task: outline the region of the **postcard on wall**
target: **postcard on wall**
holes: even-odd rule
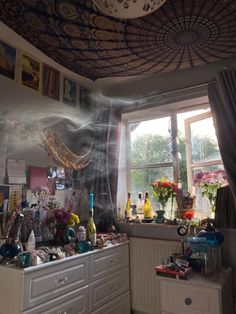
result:
[[[43,76],[42,85],[43,95],[47,96],[56,100],[59,100],[60,94],[60,72],[53,68],[45,64],[43,64]]]
[[[7,150],[5,146],[0,146],[0,179],[3,178],[5,178],[6,170],[6,158]]]
[[[25,166],[25,160],[20,160],[8,159],[7,162],[7,169],[8,183],[13,184],[22,184],[26,183]]]
[[[23,52],[21,59],[21,79],[22,85],[26,86],[37,91],[39,91],[40,73],[40,62],[32,57],[24,53]]]
[[[0,74],[5,76],[13,80],[15,79],[16,59],[16,49],[0,40]]]
[[[76,101],[77,87],[77,83],[74,81],[65,77],[64,76],[63,83],[63,101],[64,103],[74,107],[76,106]]]
[[[20,207],[22,202],[22,186],[20,185],[0,185],[0,214],[5,212],[14,210]]]

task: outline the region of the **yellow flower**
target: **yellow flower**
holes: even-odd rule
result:
[[[75,225],[80,223],[80,221],[79,216],[73,213],[71,213],[70,217],[67,223],[68,225],[68,226],[72,227],[75,226]]]

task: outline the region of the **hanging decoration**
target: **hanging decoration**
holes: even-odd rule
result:
[[[93,0],[94,4],[97,6],[100,11],[106,14],[117,18],[124,19],[130,19],[145,16],[153,12],[163,5],[167,0]]]

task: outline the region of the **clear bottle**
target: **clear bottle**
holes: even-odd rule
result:
[[[127,202],[126,204],[125,215],[126,219],[131,219],[132,217],[132,206],[131,208],[132,204],[132,201],[131,192],[128,192]]]
[[[35,213],[33,229],[35,237],[36,243],[38,243],[42,242],[43,239],[42,224],[40,220],[40,212],[38,208]]]
[[[93,195],[94,194],[90,193],[89,200],[89,216],[86,228],[86,233],[87,241],[90,241],[93,248],[94,247],[96,246],[97,233],[96,232],[96,226],[94,222],[93,215]]]
[[[183,194],[182,183],[181,178],[178,178],[177,185],[177,189],[176,198],[178,210],[184,209],[183,208]]]
[[[145,193],[144,211],[144,219],[152,219],[153,217],[153,212],[151,204],[149,197],[149,193],[147,190]]]
[[[139,216],[139,218],[143,219],[144,217],[144,203],[142,197],[142,192],[139,192],[138,196],[137,205],[136,203],[137,207],[137,213]]]

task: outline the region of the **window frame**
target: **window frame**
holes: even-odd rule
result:
[[[185,122],[185,129],[186,149],[186,156],[187,176],[187,180],[188,188],[189,192],[191,192],[193,179],[193,168],[211,166],[217,165],[221,165],[223,164],[221,159],[211,160],[213,161],[195,162],[197,163],[192,162],[192,155],[191,134],[191,124],[208,118],[212,118],[212,114],[211,111],[209,111],[204,113],[193,116],[185,119],[184,124]]]

